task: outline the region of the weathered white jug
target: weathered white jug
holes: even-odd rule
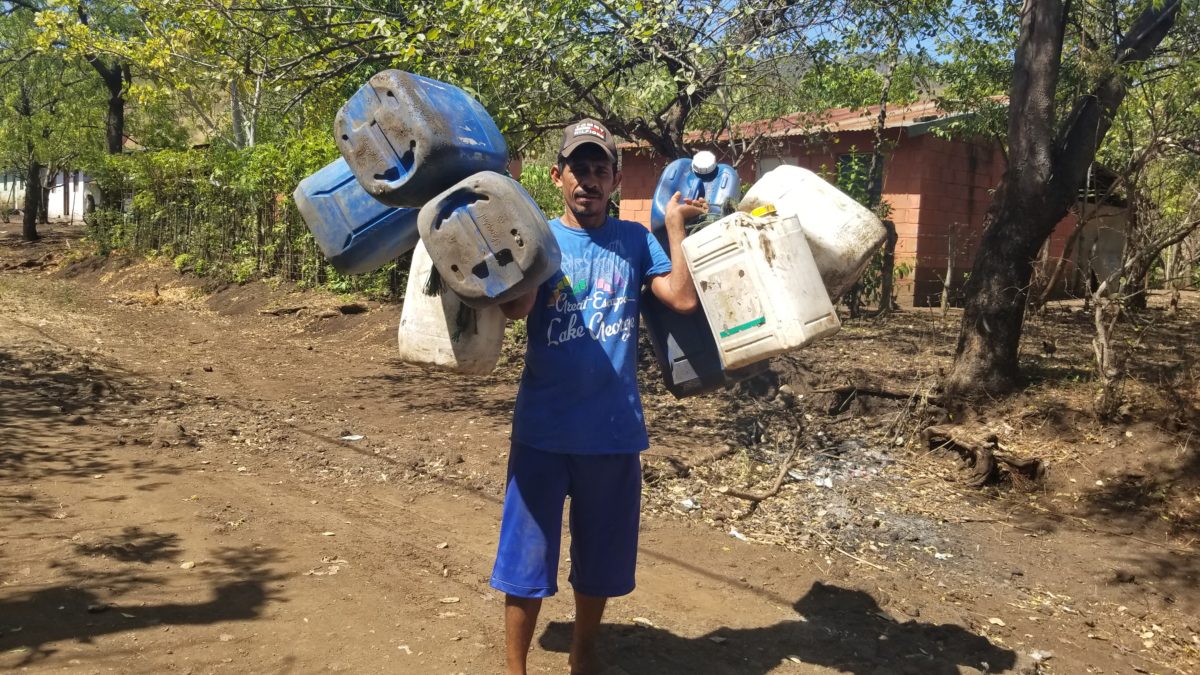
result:
[[[739,211],[750,213],[761,207],[773,205],[778,215],[784,218],[795,216],[803,229],[817,267],[830,297],[835,299],[844,293],[860,278],[873,255],[885,238],[886,232],[878,217],[869,210],[812,172],[796,166],[782,165],[764,174],[746,193],[739,205]]]
[[[803,346],[817,339],[837,332],[841,325],[818,271],[803,230],[795,217],[782,218],[774,214],[758,217],[738,211],[683,239],[683,250],[703,308],[726,369],[739,368]]]
[[[422,243],[418,243],[414,250],[398,330],[400,359],[413,364],[475,375],[487,374],[495,368],[502,348],[506,319],[499,307],[476,309],[468,307],[448,288],[443,288],[438,296],[427,295],[423,290],[435,266]]]

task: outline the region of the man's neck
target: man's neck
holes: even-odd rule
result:
[[[602,226],[607,220],[607,213],[603,213],[597,217],[588,219],[582,222],[577,218],[576,214],[567,208],[561,218],[561,222],[569,227],[577,229],[593,229]]]

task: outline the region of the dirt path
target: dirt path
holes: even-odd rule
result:
[[[428,374],[396,362],[390,349],[397,308],[369,306],[366,313],[328,317],[260,314],[259,309],[337,302],[329,297],[254,284],[205,296],[161,266],[104,267],[64,276],[31,264],[0,274],[0,667],[37,672],[307,673],[311,672],[496,673],[502,660],[501,597],[485,584],[494,552],[515,370],[475,380]],[[638,591],[611,604],[604,653],[614,673],[758,673],[1185,672],[1196,627],[1159,601],[1137,616],[1097,616],[1099,605],[1071,596],[1092,579],[1055,581],[1055,564],[1079,564],[1098,543],[1081,535],[1070,559],[1043,559],[1060,554],[1019,530],[986,522],[967,524],[960,546],[981,546],[976,566],[945,574],[936,568],[873,562],[849,552],[791,550],[744,541],[694,519],[648,515],[643,528]],[[533,672],[563,672],[570,604],[563,595],[547,603],[533,659]],[[701,420],[693,433],[667,444],[678,451],[700,453],[710,446]],[[38,260],[42,250],[60,251],[52,240],[39,250],[9,246],[8,259]],[[1138,643],[1168,642],[1179,642],[1167,654]]]

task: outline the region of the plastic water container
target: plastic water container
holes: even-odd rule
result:
[[[292,196],[303,219],[314,237],[318,246],[335,269],[346,274],[369,273],[412,249],[420,239],[417,224],[418,210],[392,207],[382,203],[370,196],[357,181],[344,159],[339,158],[301,181]]]
[[[830,297],[836,299],[851,287],[861,276],[873,255],[886,237],[886,230],[878,218],[869,210],[812,172],[796,166],[782,165],[768,172],[752,186],[739,205],[739,210],[749,213],[760,207],[773,204],[778,215],[784,218],[794,216],[798,218],[807,238],[812,254]]]
[[[718,349],[705,314],[701,311],[686,315],[680,314],[668,308],[648,291],[642,296],[642,319],[666,387],[677,399],[711,392],[768,370],[769,363],[765,360],[729,372],[723,367]]]
[[[662,374],[665,387],[677,398],[699,395],[713,391],[766,371],[769,365],[765,360],[733,371],[726,371],[722,364],[719,352],[706,316],[702,310],[686,315],[671,310],[647,290],[641,300],[643,324]],[[665,250],[669,250],[669,242],[664,228],[655,233]]]
[[[740,197],[740,182],[736,170],[730,165],[717,163],[713,152],[701,151],[692,158],[677,159],[667,166],[660,178],[653,196],[651,212],[651,229],[656,232],[665,227],[665,208],[673,194],[678,191],[684,199],[706,198],[711,214],[721,215],[735,209],[726,209],[726,205],[732,203],[735,207]]]
[[[403,207],[418,207],[450,185],[480,171],[503,171],[508,161],[506,144],[492,118],[474,98],[453,85],[393,69],[377,73],[342,106],[335,119],[335,140],[342,154],[366,191],[387,204]]]
[[[535,202],[517,181],[494,172],[481,172],[457,183],[432,199],[420,210],[418,221],[420,235],[446,285],[472,307],[485,307],[508,301],[533,290],[560,268],[560,251],[546,219]]]
[[[425,295],[424,288],[434,267],[431,259],[423,244],[418,244],[414,250],[398,331],[399,358],[409,363],[476,375],[486,374],[494,369],[501,352],[506,321],[502,311],[497,307],[474,309],[464,305],[460,299],[446,288],[437,296]]]
[[[683,243],[685,256],[725,368],[736,369],[803,346],[840,330],[840,322],[822,282],[798,219],[773,215],[759,217],[737,212],[687,237]]]

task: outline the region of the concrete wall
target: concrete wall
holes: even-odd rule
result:
[[[95,204],[99,205],[99,195],[98,190],[90,178],[80,171],[60,172],[53,177],[48,204],[48,215],[51,220],[57,219],[75,221],[82,221],[87,207],[87,195],[91,196]]]
[[[51,184],[48,205],[48,219],[56,220],[82,221],[87,207],[87,196],[90,194],[95,204],[99,205],[99,191],[92,179],[81,172],[60,172],[45,182]],[[0,175],[0,205],[6,205],[10,208],[19,209],[24,207],[25,187],[24,180],[12,171],[5,175]]]
[[[25,196],[24,182],[20,176],[14,171],[0,173],[0,206],[12,209],[17,209],[22,208]]]

